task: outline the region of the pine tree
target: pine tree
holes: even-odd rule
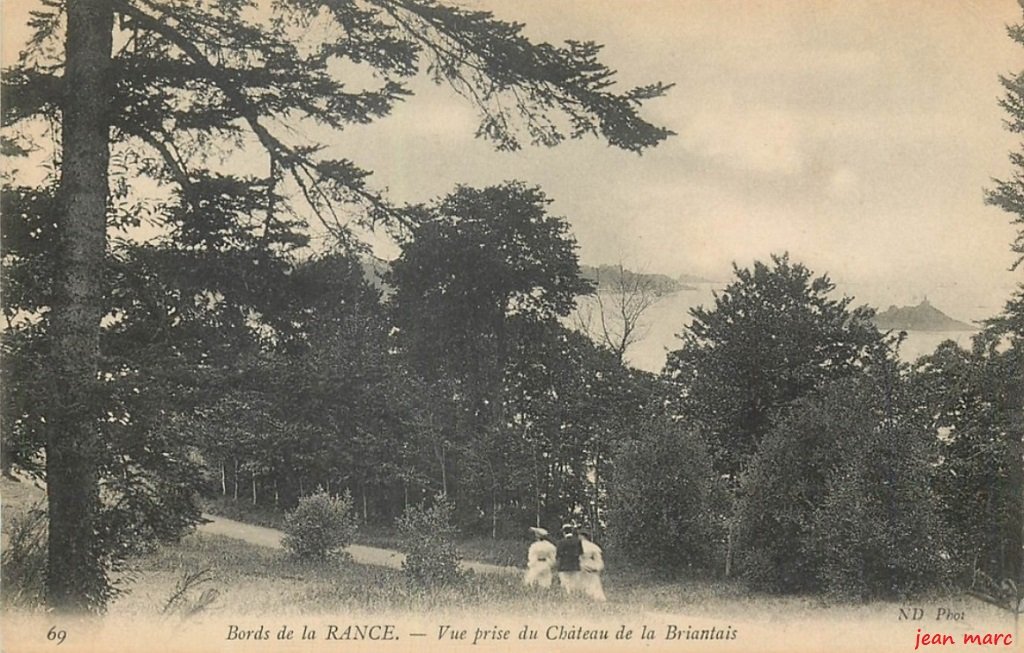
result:
[[[97,534],[99,432],[103,407],[96,400],[104,259],[108,246],[108,220],[118,214],[117,194],[131,179],[152,178],[164,192],[155,220],[183,247],[218,252],[240,249],[239,234],[274,252],[300,244],[308,220],[318,220],[338,241],[354,247],[353,227],[362,223],[398,227],[410,218],[367,184],[368,172],[350,160],[322,157],[322,143],[297,141],[289,125],[303,124],[330,131],[377,120],[410,95],[407,79],[423,70],[471,100],[482,115],[478,134],[509,150],[528,142],[552,146],[568,137],[599,135],[618,148],[638,152],[662,142],[671,133],[640,118],[638,106],[668,89],[660,82],[615,94],[613,72],[598,61],[598,44],[572,41],[561,47],[527,41],[519,24],[500,21],[488,13],[458,9],[429,0],[288,0],[268,5],[252,0],[47,0],[32,19],[33,35],[17,65],[4,72],[3,123],[21,130],[5,139],[5,149],[27,151],[31,135],[53,120],[61,125],[56,225],[59,240],[55,294],[47,324],[53,333],[53,371],[59,405],[48,419],[47,478],[50,499],[49,602],[55,609],[101,610],[108,596],[101,541]],[[352,91],[337,74],[354,66],[374,73],[380,81],[376,88]],[[263,166],[264,175],[246,177],[231,170],[238,156]],[[111,175],[111,153],[126,153],[123,174]]]
[[[996,187],[986,193],[986,203],[997,206],[1012,215],[1012,222],[1020,227],[1011,248],[1018,256],[1013,266],[1015,270],[1024,260],[1024,150],[1010,153],[1009,158],[1015,170],[1011,178],[1004,180],[996,180]],[[1017,134],[1024,133],[1024,71],[1007,76],[1000,76],[1000,80],[1007,93],[999,102],[1007,114],[1005,125],[1009,131]],[[1008,27],[1008,34],[1013,41],[1024,46],[1024,23]]]

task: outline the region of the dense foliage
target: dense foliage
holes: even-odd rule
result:
[[[309,254],[311,223],[330,235],[332,248],[355,252],[358,228],[383,224],[397,231],[416,219],[365,183],[369,173],[349,159],[326,157],[323,142],[303,140],[301,133],[325,134],[378,119],[411,94],[408,78],[425,71],[474,103],[482,118],[478,134],[504,149],[516,149],[525,141],[552,146],[565,139],[597,134],[618,148],[638,152],[662,142],[671,133],[640,118],[638,108],[668,88],[660,82],[615,93],[613,72],[596,60],[600,45],[570,41],[562,47],[529,42],[520,25],[428,0],[372,0],[323,4],[309,1],[45,0],[31,18],[32,34],[20,59],[3,74],[3,151],[57,162],[39,188],[7,179],[3,216],[5,284],[14,291],[5,295],[5,387],[18,386],[17,397],[5,395],[4,441],[20,463],[45,468],[50,506],[48,600],[53,607],[102,611],[109,595],[106,574],[125,529],[135,538],[140,513],[167,515],[169,532],[190,524],[197,516],[187,497],[198,475],[183,473],[192,443],[185,438],[163,439],[159,424],[200,424],[199,409],[230,414],[232,402],[262,426],[234,432],[247,448],[260,449],[259,439],[275,431],[270,393],[239,395],[230,382],[249,369],[267,369],[266,358],[294,337],[310,307],[290,302],[288,275]],[[247,455],[254,502],[258,500],[257,476],[288,465]],[[104,515],[121,500],[101,496],[100,487],[120,483],[134,514]],[[325,427],[319,424],[283,429],[300,440]],[[165,527],[152,519],[143,530],[161,534]],[[365,443],[377,429],[368,423],[360,435]],[[43,462],[37,456],[44,439],[48,454]]]
[[[1024,351],[1020,332],[1007,331],[1005,319],[995,321],[975,337],[972,349],[967,351],[950,342],[944,343],[932,354],[922,358],[914,365],[912,381],[922,404],[922,411],[932,428],[941,433],[937,445],[940,453],[935,486],[939,496],[941,516],[954,537],[952,546],[957,559],[966,562],[964,584],[977,586],[987,591],[997,587],[1006,579],[1017,578],[1021,572],[1022,556],[1021,538],[1024,531],[1024,466],[1022,462],[1024,431]],[[1011,318],[1012,301],[1004,318]]]
[[[293,555],[300,558],[321,560],[335,554],[351,543],[358,527],[354,516],[351,496],[347,492],[340,496],[330,496],[322,488],[300,499],[296,508],[286,514],[285,521],[285,536],[282,541],[283,547]]]
[[[464,572],[459,568],[460,557],[456,544],[458,530],[453,521],[454,506],[442,496],[438,496],[429,504],[410,505],[397,521],[402,550],[406,555],[401,567],[410,585],[419,588],[428,588],[456,584],[463,579]]]
[[[725,517],[729,509],[727,493],[713,470],[707,445],[699,434],[663,419],[640,424],[616,450],[612,475],[608,482],[607,513],[608,535],[618,551],[636,563],[669,573],[681,572],[700,573],[719,568],[725,547]]]
[[[869,598],[902,596],[950,578],[990,595],[1024,584],[1021,558],[1024,409],[1024,293],[1017,293],[967,352],[947,344],[908,370],[893,362],[893,340],[871,325],[871,310],[831,296],[835,285],[783,254],[741,270],[710,307],[697,309],[659,378],[623,366],[628,333],[596,344],[563,324],[579,296],[593,289],[580,275],[576,240],[540,189],[515,181],[484,188],[460,186],[432,203],[398,208],[368,184],[369,173],[300,134],[326,134],[383,117],[410,94],[409,78],[422,70],[467,97],[481,113],[479,134],[504,149],[592,134],[628,151],[645,151],[670,133],[641,119],[637,108],[668,88],[658,83],[615,94],[595,43],[532,44],[518,25],[428,0],[361,0],[350,2],[223,0],[47,0],[32,18],[33,37],[20,61],[3,74],[3,153],[27,158],[53,140],[48,175],[36,184],[5,173],[0,215],[3,296],[1,462],[47,480],[49,511],[12,524],[13,550],[4,560],[4,584],[54,607],[100,610],[114,593],[106,572],[154,541],[175,539],[199,519],[194,496],[201,491],[289,510],[287,546],[301,557],[322,557],[350,542],[357,521],[399,524],[410,582],[420,587],[458,581],[457,533],[522,533],[526,525],[584,520],[642,565],[691,574],[736,564],[752,587]],[[402,249],[381,280],[357,233],[383,224]],[[987,197],[1022,220],[1024,155],[1014,153],[1015,175]],[[1024,130],[1020,75],[1004,79],[1010,129]]]
[[[1019,613],[1024,612],[1024,498],[1020,489],[1024,486],[1024,344],[1024,284],[1019,283],[1001,315],[994,317],[972,351],[967,394],[978,401],[962,411],[944,411],[941,418],[952,427],[953,437],[949,444],[950,452],[973,456],[962,460],[951,458],[949,473],[966,472],[964,484],[954,483],[945,490],[957,493],[960,499],[952,510],[965,514],[984,503],[991,517],[987,526],[970,534],[960,531],[979,568],[989,574],[989,599]],[[1024,149],[1019,148],[1008,155],[1014,171],[1009,179],[996,180],[996,186],[987,193],[987,202],[1008,212],[1018,229],[1011,248],[1018,256],[1012,268],[1017,271],[1024,260]],[[1005,127],[1016,135],[1024,131],[1024,71],[1000,78],[1006,92],[1000,103],[1006,113]],[[1008,34],[1016,44],[1024,46],[1024,26],[1023,22],[1008,27]],[[993,479],[987,486],[981,476],[984,465],[992,471]]]
[[[742,575],[755,587],[788,592],[826,592],[856,598],[894,598],[942,583],[948,576],[945,561],[951,557],[931,483],[936,458],[934,433],[921,420],[895,367],[884,363],[864,374],[834,382],[797,402],[792,411],[768,433],[743,479],[737,517],[737,556]]]
[[[679,412],[702,427],[711,439],[717,469],[733,475],[741,469],[780,416],[796,400],[829,381],[854,374],[871,353],[886,346],[883,336],[871,323],[872,308],[850,308],[852,298],[835,299],[829,296],[835,287],[826,275],[815,277],[810,269],[784,255],[772,257],[771,264],[756,262],[752,269],[735,268],[735,280],[716,296],[713,308],[697,307],[691,311],[693,322],[681,333],[682,347],[670,353],[664,372],[679,388]]]
[[[4,588],[2,600],[5,608],[36,608],[44,603],[45,593],[46,558],[46,512],[38,505],[13,514],[11,510],[6,510],[4,530],[6,542],[3,557],[0,563],[0,580]]]

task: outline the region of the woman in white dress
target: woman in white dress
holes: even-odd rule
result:
[[[603,552],[600,546],[590,540],[589,532],[581,530],[579,534],[583,550],[580,560],[580,588],[585,595],[594,600],[600,602],[606,601],[606,597],[601,580],[601,574],[604,568]]]
[[[530,527],[530,531],[534,534],[535,540],[529,547],[528,552],[527,570],[524,579],[525,586],[538,586],[544,588],[550,588],[553,581],[556,559],[556,546],[550,539],[548,531],[542,528]]]

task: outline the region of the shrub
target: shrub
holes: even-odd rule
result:
[[[901,381],[894,370],[880,370],[836,383],[819,395],[800,402],[766,437],[743,482],[743,495],[738,508],[738,557],[744,578],[755,588],[786,592],[810,591],[857,599],[896,598],[917,593],[948,578],[949,566],[942,558],[947,546],[930,483],[934,437],[919,422],[902,391]]]
[[[640,427],[635,438],[621,446],[613,459],[613,473],[609,483],[608,507],[606,514],[610,543],[633,563],[672,572],[690,572],[712,569],[720,558],[724,536],[723,517],[727,510],[727,498],[714,473],[708,447],[697,434],[665,421],[653,421]]]
[[[352,509],[352,500],[347,490],[341,497],[329,496],[322,488],[315,493],[300,499],[296,508],[285,515],[285,534],[282,543],[285,549],[298,558],[321,560],[339,551],[351,543],[357,529],[357,524]]]
[[[914,424],[909,415],[903,414],[891,420],[877,420],[875,427],[841,449],[841,465],[828,476],[824,500],[814,514],[812,526],[813,545],[822,564],[822,580],[830,593],[864,599],[892,598],[918,594],[949,578],[953,563],[942,560],[947,548],[948,535],[941,522],[936,496],[931,487],[931,450],[935,443],[927,430]]]
[[[416,587],[426,588],[454,584],[462,581],[463,575],[459,568],[460,557],[456,545],[458,531],[453,522],[454,507],[446,498],[438,496],[431,506],[409,506],[397,522],[402,549],[406,556],[402,568],[409,582]]]
[[[47,513],[41,504],[5,518],[4,529],[8,542],[0,564],[0,576],[2,580],[4,604],[8,606],[33,608],[42,605],[45,597],[45,581],[47,565]]]
[[[933,418],[933,427],[942,431],[935,477],[941,517],[955,539],[950,552],[950,559],[961,561],[959,572],[962,586],[974,589],[998,581],[985,592],[989,597],[1000,593],[996,588],[1005,580],[1024,589],[1024,548],[1010,543],[1020,542],[1024,526],[1024,468],[1021,464],[1019,449],[1024,420],[1021,403],[1024,398],[1024,339],[1006,341],[1001,337],[998,322],[993,322],[987,329],[974,336],[972,351],[967,351],[951,341],[941,344],[932,354],[917,361],[912,372],[913,389],[924,411]],[[1023,287],[1018,298],[1022,329],[1024,325],[1024,291]]]

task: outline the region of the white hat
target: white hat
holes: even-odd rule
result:
[[[529,530],[534,534],[540,537],[545,537],[549,535],[549,533],[546,529],[537,527],[529,527]]]

